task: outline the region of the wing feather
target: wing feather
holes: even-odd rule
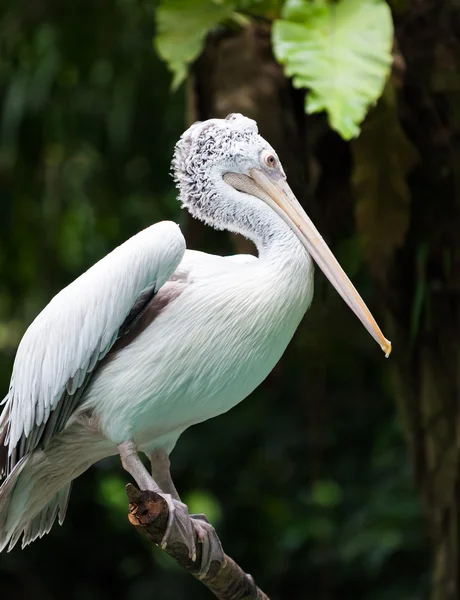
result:
[[[161,222],[142,231],[114,250],[54,297],[29,327],[21,340],[16,356],[9,390],[0,420],[0,473],[9,472],[20,459],[40,443],[46,443],[63,428],[77,406],[96,366],[111,348],[119,335],[129,329],[154,295],[174,272],[185,252],[185,242],[178,226],[171,222]],[[8,460],[1,447],[8,445]]]

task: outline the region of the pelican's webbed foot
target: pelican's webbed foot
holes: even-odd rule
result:
[[[160,495],[166,502],[169,510],[167,526],[161,544],[162,549],[179,544],[185,545],[188,550],[188,557],[195,563],[197,559],[197,551],[195,535],[201,547],[201,559],[197,575],[201,578],[206,576],[213,561],[220,563],[224,562],[225,556],[214,528],[203,514],[189,515],[188,508],[180,499],[171,478],[169,467],[169,458],[166,452],[158,449],[151,453],[152,477],[145,468],[137,453],[137,446],[133,440],[129,440],[118,445],[120,455],[123,467],[132,475],[141,490],[150,490]]]
[[[167,527],[161,543],[162,550],[169,546],[173,546],[177,543],[185,545],[189,552],[189,557],[194,563],[196,560],[196,547],[194,529],[191,518],[188,512],[188,507],[179,500],[174,500],[170,494],[160,494],[167,502],[169,511]]]
[[[179,543],[185,545],[189,552],[189,558],[195,563],[197,559],[197,551],[195,537],[201,546],[201,558],[198,573],[199,578],[205,577],[208,573],[213,561],[217,561],[220,565],[224,560],[225,556],[219,539],[214,528],[209,522],[205,516],[201,514],[195,515],[189,515],[187,506],[181,502],[173,499],[169,494],[161,494],[168,504],[169,512],[168,524],[161,545],[162,549]]]
[[[225,555],[221,543],[214,528],[204,514],[192,514],[190,517],[196,532],[200,544],[202,544],[201,563],[198,575],[199,579],[205,577],[209,572],[212,562],[217,561],[220,565],[225,561]]]

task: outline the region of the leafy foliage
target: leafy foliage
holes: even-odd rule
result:
[[[350,139],[359,134],[359,125],[365,117],[368,107],[376,102],[382,92],[391,64],[391,50],[393,39],[393,30],[391,14],[388,5],[382,0],[341,0],[337,3],[324,1],[310,2],[303,0],[288,0],[284,6],[283,19],[275,22],[273,28],[273,46],[276,57],[285,67],[286,74],[292,78],[296,87],[310,89],[306,102],[306,110],[309,114],[326,110],[332,127],[340,133],[344,139]]]
[[[158,32],[154,43],[159,54],[166,62],[174,75],[172,86],[174,90],[183,82],[187,74],[187,66],[197,58],[203,49],[205,37],[210,30],[230,16],[234,9],[234,4],[230,2],[220,2],[216,0],[170,0],[163,0],[157,11],[157,20]]]
[[[186,79],[188,67],[200,56],[208,32],[233,16],[235,23],[245,27],[249,22],[243,14],[273,20],[273,47],[276,58],[283,64],[287,75],[293,77],[294,85],[309,90],[305,105],[307,113],[327,111],[331,125],[346,139],[355,137],[370,105],[374,104],[380,96],[389,73],[393,32],[391,13],[385,0],[342,0],[338,2],[299,0],[287,0],[282,9],[279,0],[264,2],[257,0],[163,0],[157,11],[158,32],[155,41],[156,49],[174,75],[172,87],[176,89]],[[277,19],[281,10],[283,19]]]

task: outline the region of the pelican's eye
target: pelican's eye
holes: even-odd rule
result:
[[[277,165],[277,160],[275,156],[273,154],[269,153],[264,156],[264,158],[265,164],[270,168],[272,169],[276,167]]]

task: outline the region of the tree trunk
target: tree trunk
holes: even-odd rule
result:
[[[386,330],[395,348],[390,359],[397,405],[403,417],[412,456],[416,482],[421,494],[433,542],[434,562],[432,600],[453,600],[459,597],[460,419],[460,356],[459,351],[460,311],[458,299],[460,288],[460,218],[457,183],[460,172],[460,79],[456,74],[460,67],[459,43],[456,37],[460,12],[452,3],[435,0],[418,1],[396,18],[398,48],[395,52],[395,73],[387,93],[366,122],[361,138],[347,145],[327,128],[325,118],[304,116],[302,94],[294,90],[271,55],[270,29],[267,25],[255,24],[240,32],[209,37],[205,52],[196,65],[189,96],[191,121],[241,112],[257,120],[261,134],[277,149],[295,193],[327,239],[342,236],[344,224],[356,222],[376,291],[381,300],[380,315],[386,322]],[[357,168],[363,155],[381,177],[395,183],[377,212],[365,178],[360,180]],[[201,224],[189,220],[187,233],[193,244],[194,233],[201,232]],[[248,251],[248,243],[238,238],[236,242],[239,251]],[[381,130],[373,129],[382,114]]]
[[[384,296],[398,349],[394,362],[396,398],[403,415],[412,456],[416,481],[421,493],[432,537],[434,554],[433,600],[455,600],[460,594],[459,570],[460,450],[460,306],[459,302],[460,282],[460,215],[458,180],[460,161],[459,132],[460,80],[457,73],[460,67],[460,48],[458,38],[460,11],[450,2],[426,1],[418,3],[397,21],[397,38],[407,66],[400,95],[399,113],[408,135],[419,153],[419,160],[409,178],[412,201],[410,224],[405,243],[394,259],[387,280],[380,283]]]

